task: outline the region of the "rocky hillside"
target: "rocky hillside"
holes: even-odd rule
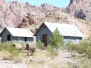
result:
[[[30,26],[33,22],[34,23],[37,22],[43,18],[45,18],[47,14],[49,14],[51,11],[56,10],[60,10],[61,12],[61,9],[53,6],[52,5],[44,4],[40,5],[42,6],[36,7],[38,6],[33,6],[28,3],[20,3],[16,1],[10,2],[6,2],[2,0],[0,0],[0,29],[1,29],[7,26],[12,27],[16,27],[23,21],[24,23],[24,19],[22,18],[29,17],[29,22],[28,22]]]
[[[85,19],[91,21],[91,0],[70,0],[70,4],[68,6],[65,10],[65,12],[66,12],[77,17],[81,19]]]
[[[35,34],[37,27],[38,29],[39,25],[45,21],[53,22],[66,23],[74,24],[79,27],[79,29],[83,32],[86,37],[88,37],[91,30],[91,29],[90,25],[91,26],[90,22],[85,21],[83,20],[77,19],[72,16],[70,16],[73,15],[77,17],[83,19],[90,20],[91,16],[90,18],[90,1],[88,0],[70,0],[70,5],[69,3],[68,7],[64,8],[59,8],[52,5],[46,4],[46,3],[39,6],[32,6],[31,4],[27,3],[20,3],[16,1],[10,2],[5,2],[4,0],[0,0],[0,32],[4,27],[8,26],[9,27],[17,27],[30,28]],[[89,8],[87,9],[85,11],[85,8]],[[87,5],[85,6],[82,5]],[[69,14],[65,14],[67,13],[68,13]],[[71,15],[67,15],[70,14],[71,14]],[[63,13],[64,11],[65,13]]]

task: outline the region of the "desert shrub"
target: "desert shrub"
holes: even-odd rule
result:
[[[11,60],[14,60],[16,62],[20,62],[25,58],[27,57],[27,53],[21,52],[22,53],[17,54],[19,55],[11,56]]]
[[[4,44],[0,43],[0,51],[3,49],[3,45]]]
[[[62,35],[60,35],[59,31],[56,27],[56,29],[52,34],[50,38],[50,45],[52,45],[52,47],[57,48],[59,48],[62,44],[63,46],[63,39]]]
[[[77,49],[77,45],[76,45],[71,41],[70,40],[66,42],[64,46],[64,48],[70,51],[76,51]]]
[[[69,41],[65,43],[64,48],[70,51],[75,51],[81,54],[86,52],[86,49],[89,48],[87,47],[91,45],[89,41],[83,40],[85,41],[81,41],[79,44],[75,44],[71,42],[73,41]]]
[[[2,43],[2,49],[3,51],[7,51],[13,56],[11,57],[17,56],[24,51],[17,49],[14,47],[12,42],[4,42],[6,43]]]
[[[71,62],[67,62],[68,66],[67,68],[79,68],[79,64],[74,62],[73,63]]]
[[[87,50],[88,46],[90,46],[90,45],[88,41],[83,41],[79,43],[77,50],[77,52],[81,54],[86,52],[86,48]]]
[[[91,58],[91,46],[88,46],[88,48],[86,48],[86,52],[85,53],[90,60]]]
[[[1,49],[0,53],[3,53],[4,53],[2,57],[4,59],[2,60],[7,60],[8,59],[13,60],[19,62],[17,61],[22,61],[22,58],[23,60],[26,55],[27,57],[27,54],[23,52],[23,50],[18,49],[14,47],[12,42],[7,42],[3,43],[0,43],[0,51]],[[1,54],[0,55],[1,57]],[[6,54],[6,55],[5,56],[5,54]]]
[[[37,48],[41,49],[42,50],[46,49],[45,48],[44,44],[42,44],[44,43],[39,40],[37,43]]]
[[[49,52],[49,56],[50,56],[54,57],[58,55],[58,51],[54,48],[53,49],[52,45],[48,45],[46,50]]]
[[[11,54],[7,51],[0,51],[0,59],[5,60],[10,60],[11,58]]]
[[[14,57],[14,55],[18,55],[21,51],[22,50],[16,49],[13,45],[12,47],[13,43],[11,42],[6,42],[5,44],[4,42],[2,48],[3,46],[3,50],[5,50],[12,54]]]

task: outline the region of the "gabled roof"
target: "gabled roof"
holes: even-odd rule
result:
[[[6,29],[10,32],[12,36],[23,37],[33,37],[33,33],[28,29],[20,28],[12,28],[6,27],[3,31]]]
[[[66,36],[77,37],[84,37],[84,36],[78,28],[74,25],[68,24],[64,24],[54,23],[48,22],[44,22],[44,23],[51,32],[53,33],[53,30],[54,32],[56,28],[57,28],[62,36]]]

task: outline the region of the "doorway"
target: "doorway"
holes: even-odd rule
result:
[[[10,41],[10,35],[7,35],[7,41]]]
[[[47,44],[47,34],[44,34],[43,37],[43,42],[46,47]]]

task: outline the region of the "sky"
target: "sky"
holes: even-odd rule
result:
[[[57,7],[64,7],[68,6],[68,5],[70,1],[71,0],[4,0],[8,2],[11,1],[13,1],[26,2],[30,3],[32,5],[40,6],[41,4],[46,3],[53,5]]]

